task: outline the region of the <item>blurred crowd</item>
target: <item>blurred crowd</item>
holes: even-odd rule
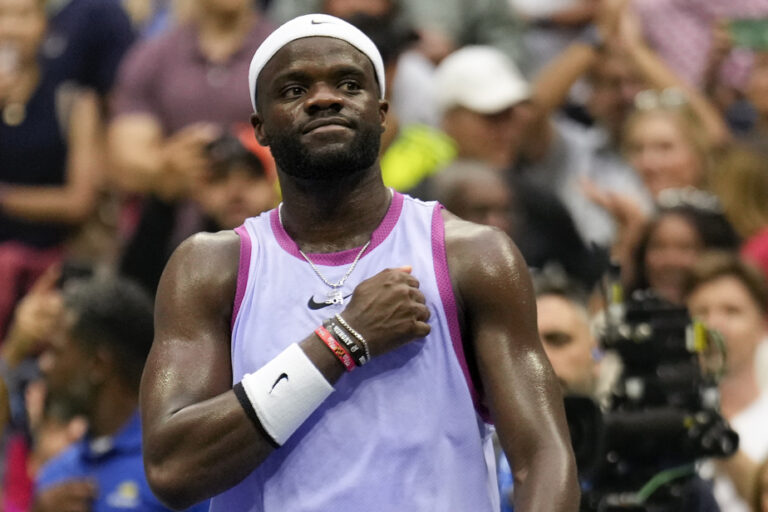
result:
[[[595,290],[608,270],[617,267],[626,296],[641,292],[682,308],[723,334],[729,358],[720,386],[721,411],[741,437],[738,454],[701,471],[723,512],[768,512],[768,93],[768,4],[759,0],[273,0],[0,0],[0,389],[2,507],[6,512],[31,511],[89,510],[94,500],[118,507],[162,511],[143,481],[136,407],[142,363],[151,344],[151,298],[168,257],[180,242],[195,232],[231,229],[277,205],[280,197],[273,157],[252,136],[246,76],[252,54],[274,27],[299,14],[322,11],[351,21],[370,36],[384,56],[390,113],[380,156],[385,184],[424,200],[437,200],[462,218],[496,227],[512,236],[539,280],[556,275],[570,290],[543,286],[537,300],[541,339],[566,393],[597,395],[608,370],[592,326],[603,305]]]

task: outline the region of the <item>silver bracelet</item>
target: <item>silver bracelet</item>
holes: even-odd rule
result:
[[[347,330],[362,344],[365,351],[367,361],[371,361],[371,356],[367,342],[363,336],[349,325],[341,316],[340,314],[336,314],[335,319]]]

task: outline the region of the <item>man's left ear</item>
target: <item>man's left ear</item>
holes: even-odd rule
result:
[[[102,347],[97,347],[91,354],[92,363],[88,373],[90,380],[93,384],[102,384],[107,378],[107,376],[115,370],[114,365],[115,361],[112,353]]]
[[[386,100],[379,100],[379,108],[380,124],[383,132],[386,128],[387,122],[387,116],[389,109],[389,102]]]
[[[250,121],[253,128],[255,137],[259,144],[266,147],[270,145],[269,140],[264,130],[263,120],[257,111],[250,115]]]

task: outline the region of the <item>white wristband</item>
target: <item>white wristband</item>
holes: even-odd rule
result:
[[[278,445],[282,445],[334,390],[331,385],[295,342],[257,371],[244,376],[240,382],[262,426]]]

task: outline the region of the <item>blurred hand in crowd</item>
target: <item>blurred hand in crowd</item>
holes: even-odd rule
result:
[[[630,0],[598,0],[598,6],[595,18],[595,24],[601,36],[605,40],[609,40],[615,37],[617,31],[619,26],[619,21],[622,15],[627,9]]]
[[[632,256],[648,221],[648,214],[637,200],[631,196],[604,189],[590,179],[582,178],[580,185],[583,192],[588,199],[608,212],[613,218],[617,225],[615,242],[612,248],[612,258],[620,264],[623,272],[632,272]]]
[[[35,503],[34,512],[89,512],[93,509],[91,505],[97,494],[97,487],[93,481],[82,479],[70,480],[54,486],[40,493],[37,498]]]
[[[42,344],[54,331],[63,311],[63,301],[56,284],[60,276],[60,269],[58,265],[54,265],[47,270],[36,282],[16,308],[11,329],[3,345],[2,352],[3,358],[8,365],[13,367],[29,356],[40,350]]]
[[[196,123],[185,127],[175,133],[166,140],[161,155],[163,162],[161,173],[157,178],[157,193],[164,199],[170,201],[187,196],[193,192],[195,186],[207,171],[209,163],[204,150],[219,134],[219,130],[216,126],[206,123]]]

